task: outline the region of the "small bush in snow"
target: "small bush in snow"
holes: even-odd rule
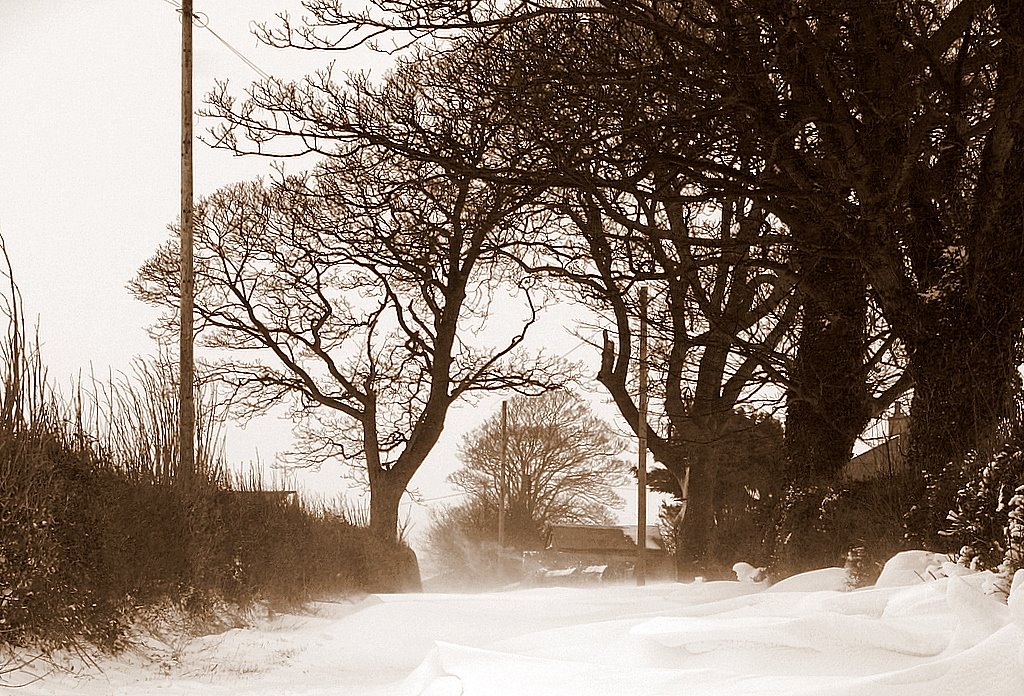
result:
[[[318,596],[351,592],[414,589],[419,574],[408,547],[381,548],[365,529],[352,523],[343,512],[326,507],[312,508],[260,490],[259,480],[227,480],[219,466],[206,465],[185,483],[166,466],[177,456],[173,440],[154,443],[154,435],[176,433],[177,424],[159,398],[175,391],[153,381],[138,394],[118,395],[99,426],[86,426],[81,393],[73,409],[63,406],[47,389],[37,351],[27,351],[16,320],[6,343],[0,339],[0,648],[30,645],[45,651],[91,644],[112,651],[124,646],[129,625],[156,607],[174,606],[196,626],[207,625],[225,601],[243,609],[258,601],[276,605],[294,605]],[[155,414],[151,427],[133,427],[132,413]],[[126,405],[142,411],[117,412]]]
[[[1006,593],[1009,589],[1009,583],[1015,571],[1024,567],[1024,438],[1019,433],[1000,451],[975,471],[960,488],[956,495],[954,509],[947,515],[948,524],[941,534],[961,545],[961,561],[974,567],[997,569],[1001,579],[996,588]]]

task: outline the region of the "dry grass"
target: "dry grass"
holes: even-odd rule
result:
[[[176,369],[165,357],[137,361],[132,374],[78,388],[71,399],[63,400],[50,391],[36,342],[27,339],[17,289],[7,272],[7,292],[0,294],[0,310],[6,315],[8,331],[0,347],[0,647],[75,648],[87,643],[114,650],[122,646],[129,624],[155,607],[172,605],[201,622],[226,601],[243,608],[259,601],[292,606],[314,597],[365,590],[375,582],[381,559],[395,555],[400,550],[375,548],[368,534],[339,507],[288,502],[261,494],[264,482],[258,475],[228,476],[220,448],[223,417],[214,391],[198,388],[198,473],[185,484],[177,471],[177,404]]]

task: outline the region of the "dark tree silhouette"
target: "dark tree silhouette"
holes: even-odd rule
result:
[[[907,359],[907,384],[913,383],[910,468],[934,472],[987,439],[1011,409],[1024,316],[1024,225],[1019,193],[1024,183],[1024,18],[1011,0],[796,1],[740,0],[599,0],[583,3],[520,0],[510,3],[389,0],[349,13],[338,0],[312,0],[310,26],[281,25],[262,34],[271,44],[335,50],[377,41],[440,46],[469,70],[476,62],[498,70],[497,84],[464,79],[457,88],[491,111],[495,132],[512,125],[511,147],[525,130],[535,129],[534,147],[473,165],[483,178],[597,193],[595,183],[620,192],[649,191],[653,171],[688,183],[682,198],[743,196],[786,226],[802,308],[799,347],[790,371],[791,474],[819,482],[835,476],[857,431],[878,407],[865,402],[864,379],[871,375],[872,359],[862,357],[873,339],[864,318],[876,305]],[[318,96],[328,92],[322,79],[297,92],[291,85],[265,83],[244,106],[223,91],[214,96],[213,109],[223,120],[225,143],[240,149],[239,133],[255,136],[256,150],[277,136],[300,133],[315,148],[321,137],[374,139],[372,129],[334,119],[325,131]],[[492,109],[500,101],[523,107]],[[451,162],[451,151],[431,154]]]
[[[853,428],[863,417],[862,369],[853,358],[863,344],[862,293],[870,293],[907,352],[909,378],[913,383],[911,467],[932,472],[984,442],[1010,410],[1024,316],[1024,225],[1019,194],[1024,181],[1024,16],[1014,1],[990,0],[940,3],[929,0],[804,2],[714,0],[668,3],[634,0],[563,4],[526,0],[510,3],[380,3],[381,12],[350,16],[335,11],[320,15],[325,24],[350,29],[349,40],[371,33],[413,37],[467,29],[496,36],[542,17],[555,17],[583,32],[586,24],[625,26],[645,32],[661,53],[643,66],[630,65],[637,81],[656,75],[660,89],[653,104],[672,106],[657,121],[661,159],[709,188],[746,191],[794,231],[793,242],[841,273],[842,282],[830,288],[835,301],[809,313],[801,371],[829,375],[817,390],[820,404],[796,402],[790,429],[828,421],[835,443],[794,443],[794,451],[833,452],[815,474],[826,477],[838,467]],[[532,84],[546,89],[586,83],[589,95],[616,95],[625,71],[536,73]],[[743,141],[763,164],[755,177],[728,159],[732,146]],[[828,368],[831,351],[851,368],[843,375]],[[826,327],[815,313],[838,318]]]
[[[708,572],[730,576],[732,565],[740,559],[760,564],[769,562],[772,553],[774,515],[776,506],[785,488],[785,458],[782,424],[763,413],[736,411],[723,427],[716,445],[720,462],[712,498],[713,514],[706,565]],[[680,513],[688,498],[678,479],[666,469],[656,467],[649,476],[651,489],[671,494],[676,500],[662,505],[663,536],[667,531],[672,550],[678,554],[686,532],[679,523],[685,519]]]
[[[395,540],[399,499],[442,432],[449,407],[459,398],[490,390],[544,391],[567,377],[556,360],[529,360],[517,350],[538,312],[529,285],[503,257],[524,224],[518,212],[530,192],[485,184],[379,148],[362,147],[330,157],[308,176],[287,178],[272,187],[254,183],[229,187],[200,202],[196,212],[196,267],[198,331],[206,345],[230,353],[218,371],[237,391],[234,401],[249,413],[258,413],[286,401],[305,424],[303,462],[363,461],[371,495],[371,529],[381,540]],[[131,289],[141,298],[169,309],[165,321],[172,322],[177,283],[176,242],[172,241],[142,268]],[[487,339],[478,336],[483,325],[493,329]],[[498,302],[504,310],[500,318],[491,315]]]

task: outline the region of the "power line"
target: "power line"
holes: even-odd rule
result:
[[[425,507],[424,503],[428,503],[451,498],[456,497],[461,497],[466,495],[465,491],[453,493],[429,498],[419,498],[413,499],[399,504],[408,506],[415,505]]]
[[[266,80],[270,81],[272,79],[270,75],[264,71],[257,65],[240,51],[234,47],[210,27],[207,20],[207,24],[199,24],[208,31],[243,62],[261,77]]]
[[[262,78],[268,81],[272,79],[271,75],[264,71],[254,62],[215,31],[210,25],[208,15],[201,12],[193,12],[192,15],[194,24],[199,27],[206,30],[246,65]],[[173,7],[181,13],[181,5],[173,0],[160,0]]]
[[[557,357],[561,359],[564,359],[580,348],[586,345],[591,346],[595,345],[593,342],[598,336],[602,334],[603,329],[597,329],[590,335],[583,338],[571,348]]]

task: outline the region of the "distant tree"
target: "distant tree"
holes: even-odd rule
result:
[[[459,458],[465,464],[448,479],[467,495],[466,507],[475,511],[475,529],[462,530],[468,535],[487,535],[496,538],[500,490],[504,480],[507,545],[517,549],[534,549],[542,546],[546,530],[553,524],[608,524],[614,521],[613,510],[623,507],[624,502],[614,489],[628,481],[628,466],[618,457],[626,445],[609,424],[594,415],[591,410],[578,396],[559,390],[535,398],[515,397],[508,402],[506,466],[501,468],[502,441],[500,412],[466,435],[460,445]]]

